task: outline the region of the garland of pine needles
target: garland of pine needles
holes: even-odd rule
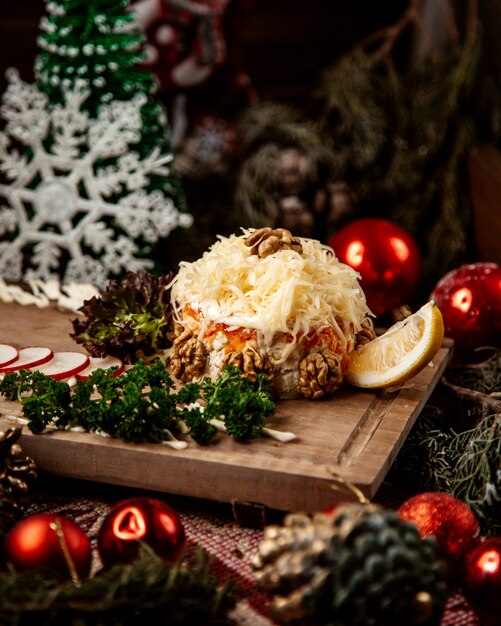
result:
[[[149,623],[153,626],[202,624],[210,626],[226,626],[234,623],[227,614],[234,605],[233,597],[228,586],[216,586],[207,554],[199,549],[175,564],[168,564],[144,545],[141,554],[132,564],[115,566],[84,580],[77,587],[69,582],[58,582],[39,573],[0,573],[0,626],[142,626]]]
[[[436,478],[438,490],[447,492],[467,503],[476,514],[479,520],[484,527],[488,526],[493,533],[501,531],[501,414],[484,417],[473,429],[453,435],[449,442],[448,450],[449,464],[445,472],[437,473]]]
[[[419,246],[423,258],[422,278],[414,296],[416,304],[426,299],[440,278],[457,266],[475,260],[476,254],[472,223],[473,207],[470,197],[468,167],[471,153],[485,142],[501,147],[501,85],[488,69],[484,53],[483,26],[479,17],[478,0],[465,0],[461,7],[452,0],[440,0],[446,14],[447,44],[438,50],[423,20],[423,0],[408,0],[407,7],[396,21],[359,42],[332,65],[323,69],[312,102],[302,112],[274,103],[253,104],[241,119],[240,130],[242,147],[235,186],[235,203],[246,226],[276,225],[276,220],[287,220],[287,212],[277,205],[276,156],[282,146],[298,146],[311,164],[318,165],[316,180],[310,180],[310,188],[322,188],[325,181],[342,181],[349,187],[355,209],[350,218],[371,216],[393,220],[409,231]],[[326,242],[345,222],[322,224],[313,205],[308,207],[320,231],[311,235]],[[425,51],[419,58],[399,62],[399,53],[410,44],[413,36]]]

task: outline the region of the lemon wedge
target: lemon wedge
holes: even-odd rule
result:
[[[386,387],[401,384],[416,374],[431,361],[441,345],[444,337],[444,325],[442,315],[435,301],[431,300],[417,311],[405,319],[396,323],[385,332],[370,342],[356,349],[350,356],[350,360],[346,375],[347,382],[357,387],[370,388]]]

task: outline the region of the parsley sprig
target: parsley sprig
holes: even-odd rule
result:
[[[41,433],[50,422],[59,428],[66,426],[68,413],[71,403],[70,389],[67,384],[56,380],[38,371],[21,370],[17,372],[7,373],[0,384],[0,393],[9,400],[17,401],[22,405],[24,414],[28,421],[28,428],[35,433]]]
[[[50,425],[60,428],[79,426],[90,432],[100,432],[132,442],[164,442],[168,435],[174,435],[188,431],[192,438],[200,444],[208,444],[218,432],[212,420],[222,420],[227,433],[238,440],[258,437],[262,433],[266,418],[276,410],[266,377],[260,374],[254,384],[236,368],[228,365],[215,382],[207,378],[200,383],[189,383],[176,392],[173,382],[162,361],[158,359],[150,363],[138,361],[125,373],[113,377],[113,370],[98,370],[92,373],[87,380],[77,382],[72,391],[67,383],[56,380],[40,372],[25,370],[8,373],[0,383],[0,393],[8,399],[20,402],[30,430],[35,433],[41,433]]]
[[[225,368],[216,381],[206,377],[201,385],[201,394],[207,404],[205,411],[208,419],[221,419],[224,423],[227,433],[239,441],[260,436],[264,427],[266,418],[274,413],[275,409],[267,379],[264,375],[258,375],[255,384],[248,378],[243,376],[238,368],[230,366]]]

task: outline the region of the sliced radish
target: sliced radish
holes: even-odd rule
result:
[[[90,362],[86,369],[83,370],[76,375],[77,380],[87,380],[90,374],[99,369],[106,370],[116,366],[119,368],[113,374],[113,376],[118,376],[123,372],[125,367],[123,362],[117,357],[109,355],[103,358],[95,357],[88,358]]]
[[[8,365],[7,365],[0,368],[0,372],[4,373],[24,369],[29,369],[33,367],[47,363],[53,358],[54,353],[49,347],[29,346],[18,349],[18,358]]]
[[[0,367],[6,366],[14,361],[18,358],[19,352],[15,347],[8,344],[0,344]]]
[[[33,371],[39,371],[57,380],[65,379],[74,376],[86,368],[89,364],[89,357],[85,354],[79,352],[69,351],[63,351],[59,352],[55,352],[52,359],[46,364],[30,368]]]

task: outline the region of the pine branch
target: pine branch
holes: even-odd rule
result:
[[[419,10],[422,4],[422,0],[410,0],[408,8],[402,14],[398,20],[392,24],[384,27],[375,31],[361,41],[357,46],[363,49],[367,49],[373,46],[376,42],[381,42],[373,54],[377,59],[389,58],[397,41],[405,30],[412,24],[419,20]]]
[[[421,39],[426,45],[428,57],[434,65],[442,60],[439,52],[434,45],[428,32],[424,26],[422,17],[423,9],[423,0],[409,0],[409,4],[397,20],[393,23],[375,31],[360,41],[357,47],[367,51],[377,44],[379,45],[370,53],[377,59],[393,63],[392,55],[396,45],[405,32],[413,27],[418,32]],[[459,54],[461,49],[460,36],[456,20],[454,6],[452,0],[441,0],[450,48],[453,53]],[[478,0],[468,0],[466,27],[465,44],[472,40],[477,31],[478,23]]]
[[[401,450],[389,475],[389,482],[402,487],[407,491],[440,491],[448,493],[467,503],[478,517],[484,534],[499,534],[501,528],[501,412],[501,351],[495,351],[482,362],[466,366],[449,366],[433,399],[434,404],[429,403],[424,409]]]
[[[486,394],[450,383],[444,378],[441,381],[441,386],[453,395],[454,399],[460,402],[465,402],[472,403],[480,407],[482,415],[497,414],[501,415],[501,399],[498,399],[500,394]]]
[[[2,599],[1,626],[23,626],[36,623],[48,626],[102,626],[112,624],[116,626],[140,626],[144,624],[165,625],[186,625],[199,624],[217,626],[233,624],[228,613],[235,603],[228,587],[219,583],[210,572],[210,563],[207,554],[199,550],[176,564],[168,564],[156,555],[145,545],[140,557],[130,565],[119,565],[84,580],[78,588],[67,582],[61,583],[47,578],[38,573],[0,573],[0,595]]]
[[[485,347],[476,351],[480,358],[485,353],[485,357],[479,362],[466,365],[449,366],[447,373],[447,377],[448,381],[462,387],[466,387],[487,394],[493,394],[501,389],[501,350]]]

